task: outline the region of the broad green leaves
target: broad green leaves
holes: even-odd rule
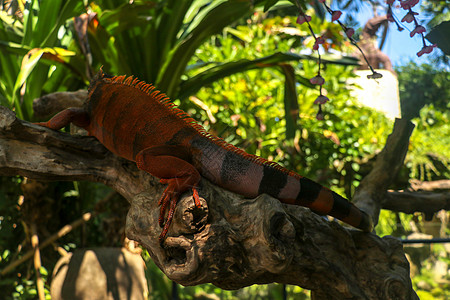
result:
[[[76,0],[68,0],[42,1],[32,0],[22,7],[23,19],[18,19],[8,15],[4,11],[0,12],[0,48],[2,52],[0,59],[0,71],[2,79],[0,92],[2,103],[14,108],[20,118],[30,119],[32,115],[32,100],[40,96],[44,86],[54,72],[50,72],[51,66],[63,64],[73,69],[77,69],[69,58],[76,54],[67,50],[68,45],[63,45],[61,39],[58,39],[58,34],[64,34],[67,20],[76,15],[81,13],[83,9],[83,2]],[[67,75],[59,73],[57,80]]]
[[[211,67],[186,80],[181,80],[188,71],[199,66],[191,61],[201,45],[215,34],[229,32],[245,40],[250,46],[252,38],[248,31],[228,26],[250,17],[256,6],[260,5],[272,6],[276,1],[226,0],[214,1],[196,0],[190,1],[136,1],[132,3],[113,0],[108,0],[90,3],[88,13],[77,19],[72,19],[86,12],[81,1],[73,0],[38,1],[32,0],[23,8],[23,20],[17,20],[3,12],[0,13],[0,47],[5,53],[0,59],[3,76],[0,93],[2,103],[14,107],[19,117],[28,119],[32,117],[32,100],[42,95],[44,89],[50,92],[55,88],[62,90],[79,88],[82,83],[87,83],[90,78],[102,65],[105,71],[115,75],[121,74],[134,75],[141,79],[152,83],[172,98],[187,98],[202,87],[227,76],[257,68],[271,68],[279,70],[284,63],[304,60],[317,59],[312,56],[288,52],[289,46],[272,52],[263,57],[253,58],[227,59],[211,63]],[[351,65],[357,63],[353,60],[324,56],[323,62]],[[297,75],[285,77],[299,84],[311,87],[307,78]],[[203,66],[209,63],[205,61]]]
[[[169,53],[169,59],[163,66],[160,75],[154,84],[164,91],[170,96],[175,96],[175,92],[188,63],[197,48],[209,37],[214,34],[218,33],[225,27],[245,16],[250,14],[252,10],[250,1],[233,0],[220,2],[220,4],[209,10],[204,15],[199,14],[200,19],[197,24],[193,29],[182,35],[182,39]],[[196,17],[193,21],[195,23]]]
[[[300,55],[292,53],[275,53],[275,54],[253,60],[243,59],[235,60],[230,62],[220,63],[183,82],[180,87],[180,93],[178,97],[182,99],[197,92],[203,86],[208,85],[217,80],[233,74],[239,73],[254,69],[263,68],[277,67],[284,63],[294,61],[299,61],[303,59],[316,59],[309,55]],[[306,78],[303,82],[309,87],[313,87]]]

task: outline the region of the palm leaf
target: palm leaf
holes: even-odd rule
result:
[[[299,109],[297,92],[295,71],[293,67],[289,64],[281,64],[281,68],[285,76],[284,95],[284,108],[285,112],[286,132],[286,139],[294,139],[297,126],[297,121],[299,113]]]
[[[298,61],[304,59],[310,60],[315,58],[309,55],[296,54],[292,53],[283,53],[279,52],[269,56],[253,60],[244,59],[220,64],[213,67],[187,80],[180,85],[180,91],[178,95],[181,100],[197,92],[200,88],[217,80],[231,75],[237,73],[259,68],[271,67],[276,66],[280,63],[283,63],[291,61]],[[303,84],[309,87],[313,87],[308,79],[302,77],[297,75],[298,81]]]
[[[162,68],[160,75],[155,83],[159,88],[170,96],[175,96],[177,87],[181,80],[181,76],[185,71],[187,65],[190,59],[199,45],[212,35],[217,33],[227,26],[251,12],[251,1],[234,0],[230,0],[225,2],[222,2],[206,12],[204,16],[199,15],[188,29],[181,39],[177,46],[171,51],[165,64]]]

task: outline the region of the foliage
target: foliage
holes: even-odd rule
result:
[[[326,37],[323,59],[326,68],[324,88],[331,102],[326,105],[327,114],[323,123],[315,121],[313,103],[319,92],[309,81],[317,72],[316,57],[309,51],[314,41],[278,1],[175,1],[131,1],[114,0],[92,1],[45,1],[31,0],[13,16],[0,10],[0,104],[14,108],[19,117],[32,119],[32,100],[48,92],[85,88],[93,73],[103,65],[105,70],[113,74],[132,74],[155,85],[170,95],[184,109],[214,133],[252,153],[271,159],[350,196],[361,179],[370,169],[371,158],[383,145],[392,124],[381,114],[360,106],[350,95],[347,79],[352,77],[353,60],[330,54],[337,51],[345,53],[350,48],[339,33],[341,27],[314,18],[311,23],[317,33]],[[91,210],[110,191],[106,187],[91,183],[51,183],[36,206],[50,200],[53,206],[46,211],[44,205],[34,213],[51,218],[42,223],[42,238],[78,218],[84,211]],[[20,203],[22,177],[0,178],[0,266],[5,266],[28,250],[28,219]],[[83,228],[76,230],[58,241],[67,251],[88,245],[120,246],[127,205],[121,197],[116,196],[102,208],[103,213]],[[429,145],[432,152],[447,155],[445,134],[448,130],[448,114],[434,110],[430,104],[422,113],[408,158],[412,171],[424,165],[422,146]],[[263,298],[282,299],[281,285],[254,286],[238,291],[222,291],[211,285],[179,288],[180,299],[191,299],[210,294],[218,294],[224,299],[256,299]],[[16,269],[14,274],[0,280],[1,291],[10,298],[35,298],[36,289],[30,262]],[[429,99],[443,99],[435,107],[442,105],[448,97],[448,79],[439,74],[429,77],[429,68],[419,75],[407,69],[399,71],[400,79],[412,99],[417,95],[414,89],[425,80],[430,80],[423,88],[440,84],[443,89],[433,91]],[[154,298],[169,299],[172,295],[172,284],[149,260],[148,254],[144,254],[151,294]],[[380,222],[379,233],[407,234],[412,216],[395,216],[388,214]],[[49,271],[57,260],[52,249],[42,251],[43,260]],[[287,287],[288,296],[306,300],[306,292],[298,287]],[[75,16],[87,17],[86,29],[81,29]],[[425,178],[449,175],[441,171]],[[411,171],[412,176],[423,178],[423,173]],[[397,223],[404,224],[404,229],[396,230]],[[271,11],[262,14],[263,5]],[[406,86],[409,81],[417,86]],[[428,167],[433,172],[437,167]]]
[[[423,106],[432,104],[435,108],[444,111],[450,108],[448,100],[450,97],[450,73],[448,70],[438,69],[431,65],[426,63],[419,65],[413,62],[397,68],[399,75],[399,86],[401,102],[402,117],[409,119],[419,117],[419,112]]]
[[[429,64],[418,65],[412,62],[397,69],[399,81],[402,110],[403,115],[413,119],[416,124],[416,128],[411,137],[409,150],[406,159],[409,174],[408,178],[423,180],[437,180],[450,178],[450,150],[448,146],[450,142],[449,112],[450,78],[448,70],[435,68]],[[439,266],[448,269],[450,253],[440,243],[429,246],[415,247],[405,247],[405,252],[411,256],[412,269],[416,269],[412,278],[413,285],[421,299],[449,299],[449,278],[437,272]],[[440,220],[435,218],[431,221],[426,221],[422,214],[406,215],[401,214],[393,217],[393,212],[383,212],[391,216],[380,218],[380,223],[385,222],[377,227],[377,231],[383,229],[383,234],[394,234],[398,236],[406,237],[413,232],[423,232],[435,235],[435,231],[427,232],[427,226],[448,226],[445,220]],[[402,220],[396,224],[387,225],[388,220]]]
[[[72,67],[76,65],[76,58],[73,51],[68,50],[72,41],[72,34],[66,26],[67,20],[83,12],[83,2],[76,0],[68,0],[42,1],[33,0],[28,2],[26,8],[21,11],[22,17],[18,19],[9,15],[4,11],[0,11],[0,48],[2,52],[0,63],[2,78],[0,82],[0,103],[10,107],[14,107],[19,117],[29,119],[32,115],[32,100],[40,96],[47,86],[52,91],[57,90],[57,86],[69,78],[64,67],[57,69],[53,68],[55,61],[61,66]],[[70,82],[64,82],[68,87],[72,87]],[[34,84],[25,84],[30,81]]]
[[[281,103],[278,99],[283,98],[285,80],[282,68],[247,72],[230,76],[200,90],[193,102],[200,105],[196,107],[183,104],[190,114],[199,120],[205,120],[203,125],[229,142],[244,148],[249,152],[278,161],[284,166],[329,185],[347,186],[347,195],[352,196],[353,188],[361,178],[359,162],[368,155],[381,148],[386,138],[385,133],[392,124],[380,114],[361,106],[352,99],[348,87],[347,78],[354,76],[351,68],[329,64],[324,75],[327,80],[324,86],[331,101],[327,108],[326,122],[318,122],[312,116],[314,112],[313,103],[318,94],[317,89],[311,89],[308,83],[297,85],[299,118],[296,127],[295,138],[291,139],[287,138],[286,125],[286,103]],[[264,56],[275,48],[286,50],[294,46],[299,37],[300,30],[287,34],[286,25],[293,23],[293,18],[274,18],[258,22],[258,15],[254,15],[255,23],[223,34],[214,38],[199,49],[193,63],[198,63],[214,57],[221,59],[227,57],[234,59],[244,55],[252,57]],[[312,78],[318,70],[314,62],[305,61],[294,65],[295,75],[299,82],[303,82],[301,78]],[[329,30],[325,22],[321,29],[326,32]],[[365,122],[356,122],[359,118]],[[236,35],[242,39],[236,40]],[[310,43],[307,38],[304,43]]]
[[[435,27],[436,26],[444,21],[448,21],[450,18],[450,10],[448,5],[448,1],[444,0],[432,0],[434,1],[427,0],[423,0],[421,10],[425,12],[427,15],[431,15],[432,18],[428,19],[427,22],[427,26],[431,27]]]
[[[450,142],[449,132],[450,106],[448,99],[450,99],[450,75],[449,71],[442,69],[437,69],[429,64],[418,65],[412,62],[404,66],[398,68],[400,97],[401,101],[402,116],[409,119],[414,119],[417,124],[417,128],[411,138],[411,143],[407,158],[408,165],[411,170],[411,178],[416,178],[422,180],[433,180],[449,178],[450,174],[449,165],[450,150],[448,146]]]
[[[32,118],[32,100],[45,92],[68,89],[76,89],[89,80],[102,64],[106,71],[115,74],[132,74],[143,80],[153,83],[175,100],[179,93],[186,95],[179,87],[188,62],[198,47],[210,36],[219,32],[226,26],[250,14],[254,9],[253,5],[263,4],[264,1],[245,1],[235,0],[207,2],[202,0],[192,1],[135,1],[131,3],[120,0],[101,1],[90,3],[87,14],[83,14],[82,2],[74,0],[54,3],[33,0],[23,9],[23,18],[14,18],[2,10],[0,28],[0,46],[6,54],[2,59],[1,70],[5,77],[0,87],[0,98],[2,105],[14,107],[18,116],[27,119]],[[302,59],[306,57],[279,56],[278,62]],[[191,83],[186,79],[184,84],[192,89],[199,88],[204,82]],[[247,65],[232,71],[235,72],[246,70]],[[218,76],[230,75],[229,71]],[[61,67],[62,63],[70,72]],[[33,80],[32,86],[26,83]],[[218,68],[211,70],[218,73]]]
[[[93,211],[97,203],[111,190],[106,186],[88,182],[77,183],[61,182],[45,183],[43,190],[34,197],[23,192],[29,190],[28,185],[32,185],[36,182],[19,177],[0,177],[0,236],[0,271],[32,249],[27,242],[30,238],[29,228],[32,222],[39,221],[38,231],[40,242],[46,241],[50,233],[54,233],[69,223],[76,220],[86,211]],[[73,229],[68,235],[61,237],[58,241],[58,245],[66,251],[72,251],[77,248],[95,245],[110,246],[121,246],[121,235],[128,205],[123,198],[116,196],[107,203],[98,208],[100,215],[82,228]],[[0,287],[3,299],[36,299],[36,286],[32,259],[18,266],[9,274],[2,275],[0,282]],[[46,295],[49,296],[49,287],[50,277],[46,272],[50,273],[60,255],[55,255],[55,250],[51,247],[41,250],[41,256],[42,263],[45,268],[41,268],[41,275],[46,285]]]
[[[234,73],[254,68],[279,68],[283,62],[312,58],[307,55],[297,55],[286,51],[290,48],[280,49],[251,61],[249,57],[241,56],[241,60],[214,61],[190,78],[182,76],[191,57],[203,41],[229,24],[252,12],[251,1],[217,1],[208,5],[203,1],[185,1],[182,6],[176,1],[136,1],[132,3],[116,0],[92,2],[88,7],[88,14],[83,14],[84,8],[81,1],[58,1],[53,3],[30,0],[26,6],[19,7],[14,16],[1,10],[0,35],[0,45],[2,49],[1,64],[0,98],[1,104],[14,108],[19,118],[32,119],[32,101],[43,94],[56,91],[71,90],[84,87],[96,69],[103,65],[107,71],[117,74],[133,74],[156,85],[175,98],[180,94],[184,98],[206,84]],[[41,222],[41,239],[79,217],[83,211],[92,210],[95,203],[99,202],[106,193],[104,188],[95,183],[53,183],[46,187],[44,198],[26,199],[25,204],[37,208],[28,216],[22,205],[15,205],[23,192],[18,189],[5,200],[0,216],[10,216],[2,222],[1,235],[5,245],[1,265],[6,266],[30,248],[27,243],[29,222],[37,216],[47,216],[46,222]],[[123,223],[114,216],[125,216],[123,200],[114,199],[106,210],[116,213],[104,213],[87,225],[89,229],[77,230],[58,241],[68,250],[86,245],[118,245]],[[29,264],[18,267],[16,273],[0,282],[6,295],[14,297],[15,293],[35,295],[33,275]],[[42,252],[42,259],[46,265],[54,265],[56,257],[49,248]],[[17,249],[17,240],[24,240],[23,245],[11,255],[11,249]],[[85,17],[89,21],[83,30],[83,20],[74,16]],[[336,61],[342,64],[354,64],[355,61]],[[38,205],[44,199],[48,205]],[[308,79],[297,77],[307,84]],[[19,291],[11,290],[15,285]],[[18,188],[18,182],[11,186]],[[194,70],[199,65],[188,68]],[[84,43],[88,36],[89,44]],[[329,61],[337,60],[330,56]]]

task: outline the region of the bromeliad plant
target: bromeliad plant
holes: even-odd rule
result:
[[[32,117],[32,100],[42,95],[43,90],[56,91],[62,83],[69,87],[73,87],[74,79],[73,75],[80,72],[78,59],[71,43],[73,40],[67,26],[67,21],[83,12],[83,2],[76,0],[66,0],[43,1],[31,0],[33,1],[10,1],[9,5],[15,2],[19,4],[16,10],[4,4],[4,10],[0,10],[0,104],[14,108],[18,117],[28,119]]]

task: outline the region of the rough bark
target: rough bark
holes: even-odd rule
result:
[[[411,180],[410,182],[411,186],[411,190],[416,191],[428,191],[430,192],[435,191],[450,190],[450,179],[445,179],[441,180],[431,181],[425,182],[417,180]]]
[[[87,90],[80,90],[73,92],[58,92],[52,93],[36,99],[33,102],[33,108],[35,117],[40,118],[45,118],[57,113],[68,107],[81,107],[88,95]]]
[[[367,59],[371,67],[375,69],[385,69],[390,71],[395,74],[390,58],[384,53],[375,45],[377,37],[377,32],[381,26],[388,24],[387,16],[376,16],[368,20],[362,31],[361,35],[361,39],[359,44]],[[367,70],[369,66],[366,61],[362,58],[362,54],[359,52],[355,52],[356,56],[360,58],[361,64],[358,69],[363,70]]]
[[[314,299],[417,299],[409,277],[409,266],[399,241],[391,237],[380,238],[376,235],[345,228],[335,222],[330,222],[305,208],[286,205],[267,195],[262,195],[254,199],[245,199],[202,180],[200,190],[203,207],[198,210],[193,204],[192,198],[188,193],[180,199],[168,237],[163,247],[157,242],[160,231],[157,220],[159,213],[157,202],[164,187],[152,176],[138,169],[135,164],[113,155],[92,137],[74,136],[40,127],[17,119],[11,111],[0,107],[0,175],[7,176],[21,175],[40,180],[87,180],[105,183],[119,192],[132,204],[127,217],[127,237],[138,241],[147,249],[156,263],[169,278],[184,285],[193,285],[210,282],[224,289],[234,289],[254,284],[277,282],[297,285],[312,290]]]
[[[383,199],[382,208],[397,212],[401,212],[409,214],[416,212],[422,212],[431,216],[435,213],[441,210],[450,210],[450,192],[423,192],[401,191],[389,191]]]
[[[384,148],[378,155],[373,168],[369,174],[362,180],[359,187],[356,191],[354,196],[354,200],[357,206],[372,216],[375,224],[377,224],[382,203],[386,196],[389,185],[393,182],[398,172],[403,165],[404,160],[407,153],[409,143],[409,139],[414,128],[414,124],[407,120],[403,119],[396,119],[394,125],[393,132],[389,135]]]

